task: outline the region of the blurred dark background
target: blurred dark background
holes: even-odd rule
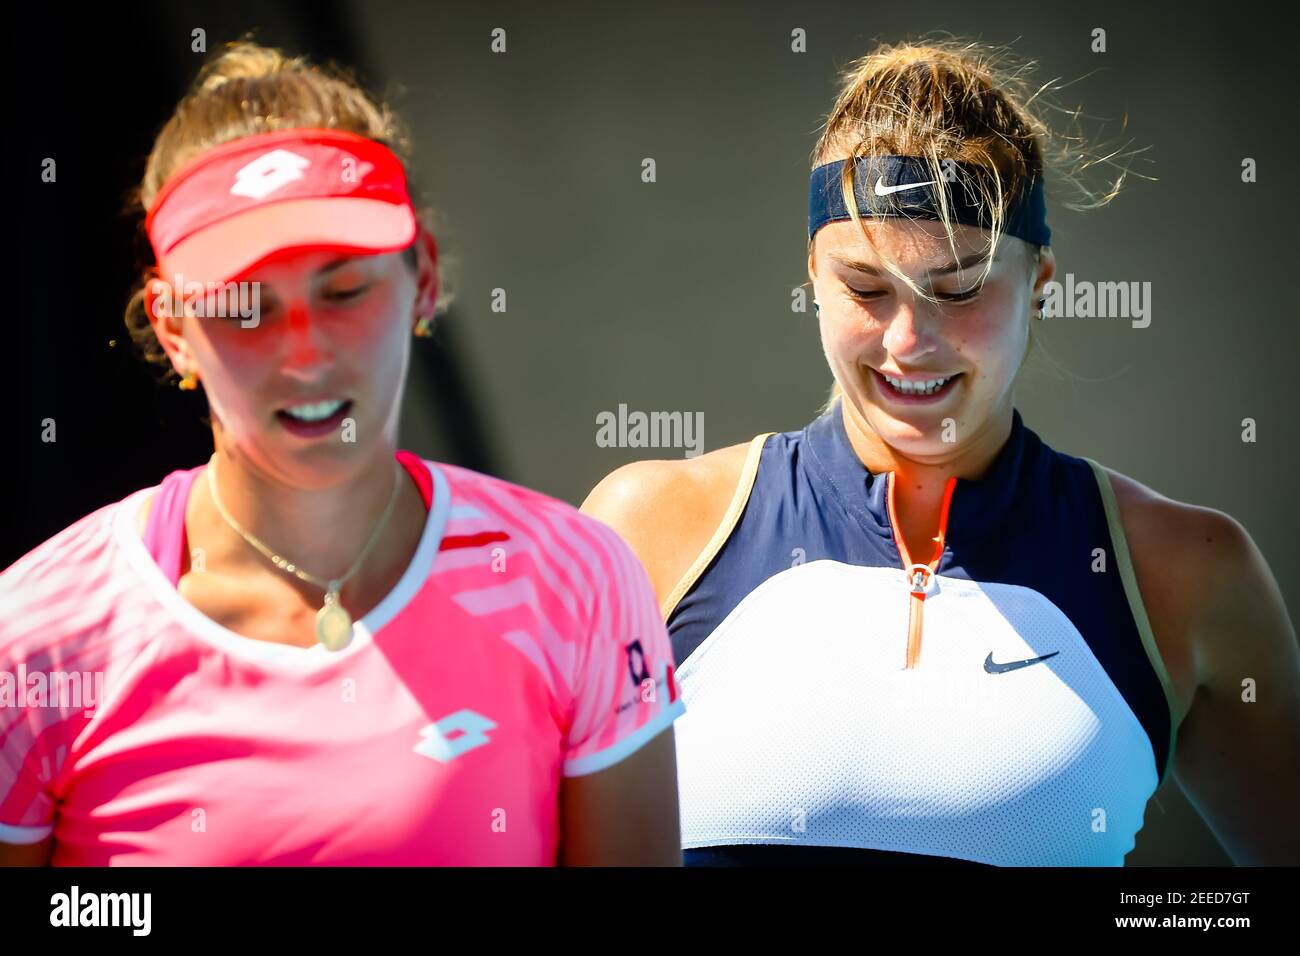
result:
[[[71,16],[55,5],[21,5],[9,13],[14,124],[6,153],[20,193],[14,332],[5,380],[20,411],[9,468],[18,484],[0,555],[3,566],[81,516],[211,454],[203,397],[162,388],[130,348],[120,314],[148,246],[124,207],[156,134],[205,57],[191,51],[191,30],[204,28],[209,52],[251,31],[259,42],[350,65],[403,115],[415,139],[414,183],[436,208],[457,299],[433,338],[416,346],[401,444],[426,456],[500,475],[577,504],[605,473],[634,458],[680,456],[681,450],[600,448],[595,441],[597,413],[619,409],[703,412],[706,451],[814,418],[831,382],[812,315],[791,312],[791,290],[804,282],[807,158],[834,96],[837,70],[875,44],[938,31],[998,44],[1041,63],[1035,78],[1076,80],[1062,100],[1085,111],[1102,141],[1151,147],[1132,165],[1157,182],[1133,178],[1111,207],[1085,214],[1050,208],[1059,272],[1094,281],[1151,281],[1153,322],[1142,330],[1121,319],[1046,322],[1043,341],[1065,374],[1036,359],[1018,399],[1027,423],[1058,449],[1096,458],[1172,497],[1228,511],[1248,528],[1272,566],[1294,615],[1300,593],[1293,511],[1298,430],[1291,388],[1300,335],[1288,267],[1296,151],[1290,32],[1230,5],[1197,3],[1147,10],[1137,5],[932,2],[897,5],[856,2],[580,4],[237,2],[139,3]],[[1229,860],[1173,784],[1151,805],[1130,864],[1221,864]],[[39,181],[43,158],[57,158],[57,184]],[[1242,184],[1240,162],[1255,157],[1260,181]],[[506,29],[507,53],[490,52],[490,32]],[[42,419],[57,420],[58,442],[40,441]],[[641,182],[643,158],[656,159],[657,183]],[[792,29],[806,30],[807,53],[791,52]],[[1244,417],[1257,421],[1257,443],[1241,442]],[[490,310],[494,288],[507,290],[507,312]],[[1107,52],[1091,52],[1093,29],[1106,30]]]

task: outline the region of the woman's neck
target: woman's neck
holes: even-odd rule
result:
[[[924,545],[937,531],[945,488],[950,478],[977,479],[984,474],[1010,436],[1013,423],[1013,404],[1009,396],[1003,406],[986,418],[976,433],[952,449],[951,453],[924,460],[910,458],[887,444],[847,401],[841,400],[841,413],[848,438],[858,458],[874,474],[894,472],[894,509],[903,535],[917,560],[923,560],[912,545],[915,541]]]
[[[223,508],[242,528],[277,555],[315,577],[326,580],[344,577],[357,561],[386,513],[391,499],[402,494],[400,468],[391,450],[374,456],[361,471],[338,482],[311,489],[296,488],[257,467],[236,450],[220,444],[209,469]],[[207,562],[225,568],[270,569],[272,563],[252,546],[221,515],[212,496],[209,476],[196,484],[195,519],[200,540],[208,543]],[[384,541],[395,541],[404,515],[396,500],[364,565],[372,567],[388,565]],[[358,569],[353,581],[367,569]]]

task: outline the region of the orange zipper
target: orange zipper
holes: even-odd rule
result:
[[[909,588],[909,617],[905,663],[905,669],[913,669],[918,666],[922,640],[924,601],[929,590],[932,579],[943,554],[950,504],[957,480],[955,476],[948,479],[945,486],[941,509],[938,534],[934,539],[936,546],[933,557],[929,564],[913,564],[905,542],[902,537],[895,508],[895,472],[890,471],[887,478],[887,504],[892,533],[901,557]]]

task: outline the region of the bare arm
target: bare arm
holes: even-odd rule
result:
[[[34,844],[14,844],[0,842],[0,867],[33,867],[48,866],[52,860],[54,845],[53,836]]]
[[[682,862],[674,738],[671,726],[626,758],[613,766],[591,774],[562,778],[561,792],[562,842],[559,862],[566,866],[680,866]]]
[[[1238,522],[1221,512],[1173,501],[1124,476],[1110,472],[1143,598],[1161,655],[1173,681],[1179,723],[1172,770],[1176,782],[1236,864],[1300,863],[1300,829],[1294,825],[1294,810],[1300,803],[1300,652],[1279,588],[1259,549]],[[1248,700],[1246,681],[1253,683],[1254,701]]]
[[[1300,864],[1300,828],[1295,825],[1296,808],[1300,806],[1300,660],[1295,633],[1274,576],[1248,533],[1229,517],[1221,516],[1204,530],[1206,537],[1224,541],[1222,558],[1205,571],[1205,587],[1211,596],[1193,622],[1192,641],[1200,681],[1190,711],[1179,732],[1174,765],[1175,778],[1237,865]]]

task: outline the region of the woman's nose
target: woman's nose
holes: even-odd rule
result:
[[[320,380],[322,371],[331,364],[332,359],[323,336],[320,323],[314,320],[305,302],[293,303],[288,309],[285,333],[285,353],[283,365],[284,374],[306,381]]]
[[[890,319],[883,338],[883,345],[890,354],[903,361],[911,361],[936,350],[929,324],[930,317],[922,314],[925,309],[918,309],[910,305],[901,305]]]

